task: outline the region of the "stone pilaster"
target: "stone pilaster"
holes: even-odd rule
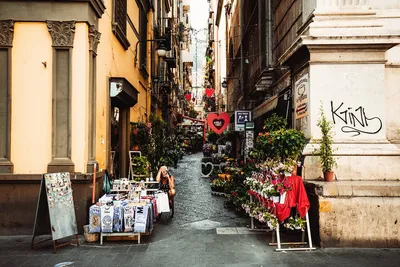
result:
[[[93,51],[96,55],[97,53],[97,49],[98,45],[100,42],[101,33],[98,31],[97,30],[94,25],[90,25],[89,30],[89,51]]]
[[[52,21],[48,20],[47,23],[48,30],[52,38],[52,46],[55,47],[73,47],[74,38],[75,32],[75,21]]]
[[[48,172],[59,172],[63,171],[74,172],[74,164],[71,160],[71,101],[72,97],[71,92],[72,69],[71,60],[72,56],[71,54],[74,42],[75,28],[75,21],[47,21],[48,30],[52,38],[53,54],[53,111],[52,156],[52,160],[48,165]]]
[[[14,24],[13,20],[4,20],[0,21],[0,47],[10,47],[12,46],[14,30]]]
[[[11,146],[11,51],[13,42],[14,26],[13,20],[1,20],[0,23],[0,173],[13,173],[13,164],[10,160]]]
[[[91,25],[89,28],[88,39],[89,37],[89,100],[88,119],[89,123],[88,132],[88,153],[87,172],[94,172],[94,164],[97,164],[96,157],[96,94],[96,75],[97,71],[96,67],[97,59],[97,48],[100,41],[101,33],[96,29],[94,25]]]

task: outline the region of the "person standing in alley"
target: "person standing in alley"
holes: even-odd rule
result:
[[[174,213],[174,197],[176,193],[174,181],[174,176],[172,176],[169,172],[167,167],[165,166],[161,166],[156,177],[156,181],[159,182],[159,186],[160,190],[161,190],[168,194],[170,207],[171,209],[171,217],[173,217]]]

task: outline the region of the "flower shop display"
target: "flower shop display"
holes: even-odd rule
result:
[[[300,176],[296,176],[296,171],[297,159],[305,146],[306,140],[303,133],[294,129],[287,129],[287,123],[285,119],[274,115],[265,121],[264,125],[263,132],[259,133],[255,143],[255,147],[250,153],[250,161],[254,161],[251,174],[246,177],[245,183],[249,188],[248,193],[256,202],[262,208],[264,213],[269,213],[275,216],[280,224],[288,226],[292,225],[292,220],[288,220],[291,214],[292,208],[297,208],[297,212],[303,219],[310,205]],[[268,225],[275,225],[271,223]]]
[[[249,186],[249,190],[248,193],[254,197],[259,205],[263,206],[266,210],[278,218],[279,222],[284,223],[290,216],[292,208],[296,208],[300,216],[304,218],[310,206],[301,177],[293,175],[289,176],[280,173],[276,173],[271,168],[266,169],[261,169],[263,172],[254,172],[251,177],[246,178],[245,184]],[[287,220],[285,225],[288,225]]]
[[[216,146],[211,143],[206,143],[204,144],[203,145],[203,156],[206,157],[211,157],[212,153],[215,153]]]
[[[211,186],[211,190],[214,192],[218,192],[223,193],[225,192],[225,186],[227,183],[227,181],[219,179],[216,179],[212,181],[210,185]]]

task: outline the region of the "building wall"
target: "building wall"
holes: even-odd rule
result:
[[[303,23],[302,14],[302,0],[283,0],[281,1],[274,1],[273,11],[274,13],[274,49],[273,49],[276,59],[280,60],[279,59],[289,48],[294,42],[298,35],[297,31],[299,30]]]
[[[82,114],[89,114],[88,96],[89,94],[89,52],[88,25],[85,23],[76,23],[75,28],[74,48],[72,52],[72,100],[72,132],[71,140],[72,144],[71,158],[75,165],[75,171],[78,172],[86,173],[87,162],[88,158],[88,116],[82,116]]]
[[[385,71],[385,84],[386,96],[385,111],[387,119],[386,122],[386,130],[387,138],[390,142],[398,144],[400,143],[400,116],[389,116],[392,114],[400,114],[400,105],[396,104],[400,101],[399,89],[400,91],[400,45],[397,45],[386,52],[386,59],[387,59]]]
[[[45,23],[37,22],[16,22],[14,26],[14,36],[12,52],[12,113],[11,123],[12,127],[11,132],[11,157],[14,164],[14,173],[45,173],[47,170],[47,164],[51,161],[52,117],[52,51],[51,47],[52,41]],[[47,68],[41,63],[46,62]]]
[[[96,158],[101,168],[107,168],[109,158],[108,151],[109,151],[107,138],[110,130],[110,117],[109,80],[110,77],[124,77],[139,91],[138,98],[138,102],[130,111],[130,122],[136,122],[140,121],[145,122],[148,118],[144,114],[150,115],[150,94],[144,89],[149,87],[148,81],[139,71],[139,48],[137,52],[138,64],[134,67],[135,49],[138,38],[134,31],[139,32],[139,9],[136,1],[128,1],[127,9],[128,15],[132,22],[134,29],[127,21],[127,32],[126,36],[131,46],[126,51],[122,46],[112,31],[112,0],[107,0],[105,3],[107,11],[99,22],[99,30],[102,34],[98,48],[97,65],[97,102],[96,145]],[[148,42],[148,71],[150,74],[151,55],[150,48],[152,43]],[[152,30],[152,13],[148,13],[148,27]],[[151,39],[151,32],[149,31],[147,39]]]
[[[38,22],[15,22],[14,37],[12,53],[12,106],[11,155],[14,165],[14,173],[19,174],[43,173],[47,172],[47,164],[51,161],[52,149],[52,110],[53,54],[52,41],[46,23]],[[87,114],[88,64],[88,28],[86,23],[75,23],[75,30],[74,47],[72,51],[72,72],[71,83],[72,92],[71,159],[75,166],[75,172],[85,172],[87,155],[87,117],[81,114]]]

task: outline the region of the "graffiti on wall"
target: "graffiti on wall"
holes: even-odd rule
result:
[[[346,125],[341,127],[341,132],[346,133],[353,134],[353,136],[358,136],[362,134],[376,134],[381,131],[382,127],[382,120],[378,117],[368,117],[364,106],[360,106],[355,109],[351,107],[346,107],[343,102],[339,105],[335,105],[333,101],[331,101],[331,112],[334,125],[341,121]]]

